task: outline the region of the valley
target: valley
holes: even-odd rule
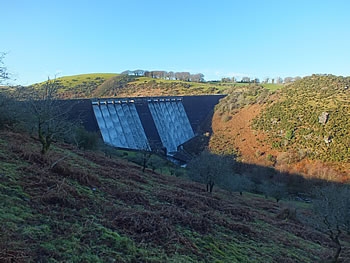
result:
[[[350,237],[347,231],[348,221],[341,221],[342,232],[335,239],[322,224],[322,215],[319,211],[319,192],[334,187],[340,194],[333,208],[343,212],[339,218],[344,218],[349,205],[347,195],[349,179],[349,91],[343,88],[349,83],[349,78],[313,75],[289,84],[278,86],[235,83],[188,83],[179,81],[153,80],[142,77],[98,75],[75,76],[59,79],[57,93],[62,105],[62,99],[82,100],[80,112],[91,107],[96,95],[103,101],[125,98],[133,98],[181,95],[190,123],[198,125],[195,137],[182,145],[189,159],[188,168],[182,168],[165,159],[164,153],[111,147],[103,143],[109,127],[90,123],[96,129],[104,127],[103,135],[95,130],[87,131],[73,125],[66,136],[53,140],[46,152],[41,151],[41,137],[25,128],[26,121],[20,118],[22,113],[31,124],[37,123],[27,112],[22,100],[19,105],[10,95],[16,87],[3,90],[0,141],[0,181],[2,233],[0,239],[0,261],[7,262],[246,262],[330,262],[340,243],[341,252],[337,262],[347,262],[350,257]],[[132,112],[121,105],[113,106],[101,103],[95,110],[101,118],[96,121],[105,124],[108,116],[114,126],[115,116]],[[197,104],[185,99],[185,95],[221,94],[226,95],[210,106],[200,96]],[[157,119],[173,120],[169,114],[179,107],[172,105],[152,106]],[[323,111],[328,113],[327,123],[320,123],[318,118]],[[32,85],[33,92],[53,83]],[[142,112],[143,106],[129,116],[132,120]],[[207,151],[213,160],[206,159],[201,163],[200,159]],[[324,147],[324,135],[329,135],[330,142]],[[123,129],[130,125],[124,121]],[[228,164],[230,173],[224,172]],[[323,93],[317,94],[321,86]],[[210,118],[205,118],[211,110]],[[206,114],[200,114],[205,108]],[[167,115],[161,115],[163,109]]]

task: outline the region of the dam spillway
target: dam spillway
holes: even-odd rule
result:
[[[182,103],[182,99],[157,99],[153,100],[148,100],[148,105],[156,126],[159,135],[163,145],[167,150],[167,152],[176,152],[178,146],[184,143],[190,139],[194,137],[194,133]]]
[[[115,147],[125,148],[139,150],[150,150],[149,144],[137,111],[133,101],[108,100],[104,101],[92,102],[93,111],[103,139],[105,143]]]

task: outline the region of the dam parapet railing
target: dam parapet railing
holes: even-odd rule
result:
[[[109,98],[91,99],[92,103],[92,105],[111,104],[134,103],[140,103],[159,102],[170,102],[181,101],[183,100],[183,96],[170,96],[172,97],[165,96],[161,96],[159,97],[145,97],[125,98]]]

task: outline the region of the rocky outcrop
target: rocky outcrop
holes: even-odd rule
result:
[[[320,116],[318,117],[319,121],[319,123],[323,124],[324,125],[326,124],[328,120],[329,114],[328,112],[322,112]]]

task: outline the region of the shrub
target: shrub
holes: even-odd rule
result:
[[[18,121],[18,114],[20,113],[21,109],[19,103],[4,94],[0,94],[0,129],[2,129],[6,127],[13,127]]]
[[[235,192],[239,192],[241,196],[243,193],[244,192],[249,192],[253,191],[254,187],[254,184],[252,180],[251,180],[246,176],[245,176],[237,174],[230,176],[226,177],[224,181],[222,183],[221,181],[221,186],[229,191]]]
[[[297,216],[297,209],[295,207],[287,206],[289,207],[285,207],[280,210],[276,217],[279,219],[284,220],[289,220],[298,221]]]
[[[217,155],[205,150],[198,156],[190,161],[187,166],[188,170],[188,174],[191,179],[198,182],[206,184],[207,191],[212,192],[214,185],[224,185],[232,175],[235,163],[233,156],[227,155]]]
[[[99,137],[97,133],[95,132],[89,132],[84,129],[85,128],[80,127],[76,129],[75,132],[74,136],[75,142],[79,148],[87,150],[93,150],[97,148]]]
[[[284,183],[275,181],[266,181],[268,180],[264,181],[260,187],[260,191],[262,191],[265,195],[266,196],[272,197],[278,202],[282,199],[289,195],[288,194],[286,186]]]
[[[275,162],[276,161],[276,157],[271,154],[268,154],[266,158],[267,160],[271,162]]]
[[[232,116],[228,115],[227,116],[226,114],[222,116],[222,120],[223,122],[227,122],[231,120],[232,118]]]
[[[294,136],[294,131],[292,130],[287,130],[286,135],[285,133],[285,137],[287,140],[291,140]]]

